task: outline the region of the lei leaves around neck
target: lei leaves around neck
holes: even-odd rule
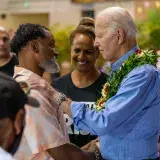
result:
[[[96,103],[96,111],[99,111],[105,108],[105,102],[116,94],[122,81],[129,72],[130,72],[137,67],[139,67],[145,64],[149,64],[155,66],[156,66],[157,60],[159,56],[152,51],[145,50],[141,51],[142,50],[137,50],[136,53],[131,55],[122,65],[119,70],[116,71],[111,79],[107,79],[109,80],[105,83],[101,92],[101,97]]]

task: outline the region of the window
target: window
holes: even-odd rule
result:
[[[71,2],[76,3],[91,3],[96,1],[94,0],[71,0]]]
[[[82,12],[81,16],[84,17],[89,17],[94,18],[95,14],[94,16],[94,10],[82,10]]]

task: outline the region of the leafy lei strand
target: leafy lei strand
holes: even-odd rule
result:
[[[110,79],[105,83],[101,92],[101,97],[96,103],[96,110],[98,111],[104,109],[105,107],[104,105],[106,101],[115,95],[116,95],[117,92],[120,85],[122,81],[128,73],[132,71],[134,68],[139,67],[145,64],[149,64],[155,66],[156,66],[157,60],[159,56],[152,51],[145,50],[141,51],[142,50],[137,50],[135,54],[133,54],[124,62],[120,68],[120,69],[115,72],[114,73],[113,77]]]

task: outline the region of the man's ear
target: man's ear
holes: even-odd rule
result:
[[[39,47],[37,42],[35,41],[34,41],[30,42],[30,44],[32,49],[35,53],[39,53]]]
[[[21,133],[23,126],[24,119],[25,115],[25,113],[24,109],[20,109],[17,113],[15,117],[14,126],[16,134],[17,135],[19,135]]]
[[[117,36],[118,44],[120,44],[124,43],[125,39],[125,34],[123,29],[117,29]]]

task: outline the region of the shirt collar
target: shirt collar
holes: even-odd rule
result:
[[[12,77],[14,77],[18,74],[19,75],[23,75],[31,77],[34,77],[39,79],[43,78],[41,77],[37,74],[29,70],[22,67],[16,66],[14,68],[14,76]]]
[[[134,47],[124,55],[117,61],[115,63],[111,64],[111,69],[113,72],[119,69],[124,61],[126,61],[129,57],[130,56],[135,53],[137,49],[139,49],[138,45],[137,45]]]

